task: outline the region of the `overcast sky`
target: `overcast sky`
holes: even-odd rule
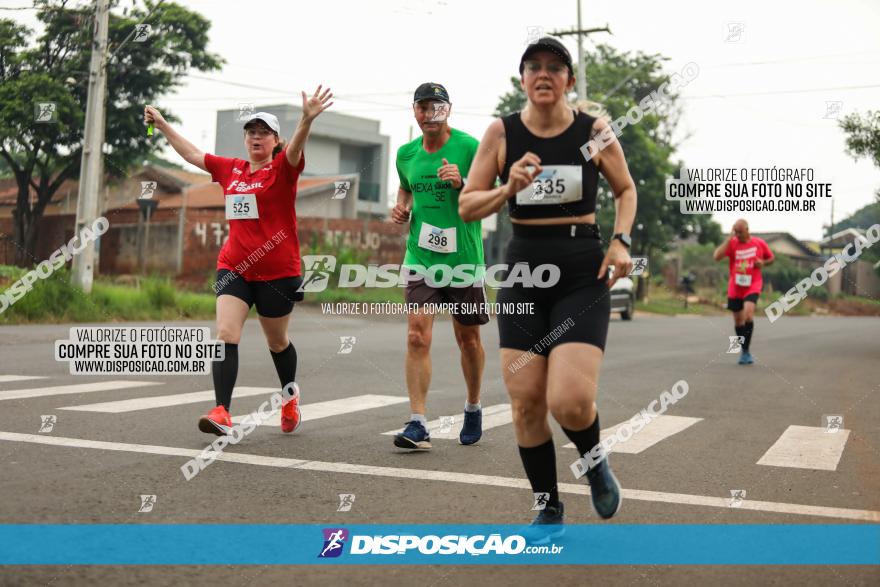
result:
[[[880,187],[880,171],[865,159],[855,162],[844,153],[844,136],[832,114],[829,118],[827,102],[841,102],[839,117],[880,107],[880,0],[770,2],[766,0],[727,2],[675,1],[642,3],[581,0],[584,28],[609,26],[614,35],[595,33],[585,45],[589,52],[596,42],[607,42],[619,49],[667,55],[670,73],[693,61],[699,65],[700,75],[682,90],[684,111],[679,156],[692,167],[813,167],[818,180],[832,183],[837,220],[873,201],[873,192]],[[211,20],[210,49],[228,60],[224,71],[205,75],[195,72],[178,92],[161,100],[159,105],[183,118],[182,133],[208,152],[213,150],[216,110],[234,108],[241,102],[301,104],[300,90],[312,90],[319,83],[329,84],[337,96],[333,110],[380,120],[382,133],[390,136],[392,155],[410,136],[412,92],[421,81],[437,81],[448,87],[453,104],[450,124],[481,138],[500,95],[507,91],[525,44],[529,27],[543,27],[545,31],[575,27],[576,0],[529,2],[517,0],[413,0],[293,2],[289,0],[178,0]],[[756,213],[748,216],[753,231],[786,230],[800,238],[819,239],[832,211],[827,199],[812,213]],[[728,231],[737,214],[715,214],[723,229]],[[2,13],[32,24],[31,11]],[[742,23],[741,38],[731,37],[728,23]],[[1,0],[0,5],[21,6],[25,0]],[[396,191],[397,176],[389,171],[389,188]],[[576,42],[569,36],[565,41],[574,54]]]

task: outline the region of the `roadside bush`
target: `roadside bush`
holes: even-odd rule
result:
[[[721,284],[726,285],[728,278],[728,266],[726,259],[722,261],[714,261],[713,255],[716,245],[708,243],[703,245],[697,244],[684,246],[681,250],[683,275],[692,271],[696,277],[695,286],[700,287],[715,287]]]
[[[159,309],[170,308],[175,306],[177,293],[174,287],[168,278],[154,277],[149,277],[141,281],[139,289],[143,292],[146,297],[147,301],[152,308]]]
[[[799,267],[787,256],[783,254],[778,254],[774,263],[762,271],[764,278],[765,285],[772,285],[773,290],[779,292],[784,292],[795,286],[797,282],[805,278],[810,276],[810,271]],[[810,291],[811,296],[816,289],[825,289],[813,287]]]

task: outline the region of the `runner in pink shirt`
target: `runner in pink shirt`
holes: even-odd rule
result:
[[[713,254],[714,260],[719,261],[726,257],[729,259],[728,309],[734,313],[735,331],[737,336],[742,338],[740,364],[752,364],[754,361],[749,349],[754,328],[753,317],[756,304],[763,285],[761,269],[771,264],[775,258],[764,240],[750,235],[747,220],[739,219],[734,223],[730,239],[719,246]]]

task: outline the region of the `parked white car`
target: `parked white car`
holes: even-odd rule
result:
[[[611,313],[619,312],[622,320],[632,320],[634,309],[634,285],[632,280],[628,277],[621,277],[610,290],[611,302]]]

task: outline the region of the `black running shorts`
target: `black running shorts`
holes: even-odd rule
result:
[[[759,297],[759,293],[753,293],[748,295],[743,298],[728,298],[727,308],[732,311],[735,312],[741,311],[744,307],[744,302],[748,301],[756,304]]]
[[[231,295],[240,299],[250,307],[255,305],[258,315],[269,318],[285,316],[291,312],[295,303],[303,300],[303,293],[297,291],[302,283],[302,277],[298,276],[266,281],[247,281],[239,275],[227,269],[219,269],[217,273],[217,280],[215,285],[216,295]]]
[[[501,347],[528,351],[547,356],[554,347],[567,342],[587,343],[604,350],[610,317],[610,294],[606,277],[596,278],[604,256],[600,234],[596,225],[564,225],[542,226],[513,224],[513,236],[507,248],[505,260],[510,270],[517,263],[527,263],[531,271],[541,264],[556,264],[561,271],[559,281],[549,288],[527,287],[518,282],[499,289],[497,303],[533,303],[534,314],[501,314],[497,316]]]

